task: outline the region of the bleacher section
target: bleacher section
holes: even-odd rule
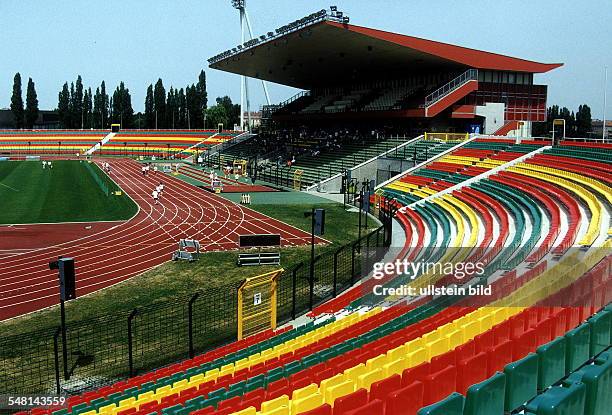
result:
[[[441,165],[426,166],[427,174],[406,176],[385,188],[375,201],[381,209],[394,208],[406,234],[406,244],[397,257],[425,261],[481,261],[486,265],[483,275],[469,274],[464,278],[427,272],[414,279],[394,274],[376,283],[388,289],[405,283],[413,287],[463,285],[491,287],[491,296],[470,296],[459,293],[434,298],[429,294],[408,305],[392,291],[374,298],[369,281],[313,311],[317,319],[304,325],[265,332],[167,367],[69,398],[68,408],[32,410],[32,415],[233,415],[500,415],[518,410],[531,415],[608,415],[612,386],[612,241],[605,218],[612,214],[609,165],[612,161],[611,147],[555,147],[452,193],[421,201],[500,162],[539,147],[541,143],[523,143],[476,141],[467,144]],[[573,231],[571,227],[558,234],[555,224],[562,216],[581,225],[572,237],[580,249],[569,251],[570,242],[554,261],[551,256]]]
[[[403,109],[402,102],[418,90],[417,88],[404,86],[406,87],[392,88],[383,91],[375,98],[362,107],[364,111],[374,111],[398,109]]]
[[[49,155],[64,155],[73,156],[77,154],[82,154],[104,138],[108,132],[99,130],[82,131],[70,130],[0,130],[0,156]]]
[[[115,156],[139,156],[165,158],[173,157],[183,159],[207,149],[217,144],[234,138],[238,133],[226,131],[220,134],[213,130],[124,130],[116,134],[92,155]],[[31,131],[19,130],[0,130],[0,155],[16,156],[33,155],[59,155],[70,156],[81,155],[102,141],[109,131],[97,130],[35,130]]]
[[[310,91],[306,94],[301,93],[295,99],[291,99],[274,110],[279,114],[299,114],[303,115],[357,112],[387,111],[413,109],[418,109],[424,103],[426,94],[444,84],[449,80],[445,78],[433,80],[428,78],[414,77],[409,79],[384,81],[375,83],[367,83],[335,88],[317,89]]]
[[[433,158],[459,144],[459,141],[447,141],[432,139],[422,139],[401,148],[388,154],[387,157],[405,160],[412,160],[415,164],[419,164]]]
[[[296,157],[296,162],[290,166],[286,165],[286,160],[282,161],[281,165],[275,164],[271,165],[262,172],[259,177],[262,180],[286,186],[292,188],[294,175],[297,170],[302,170],[301,183],[304,188],[336,174],[341,173],[350,168],[377,156],[398,146],[408,140],[404,139],[389,138],[385,139],[368,138],[349,144],[343,144],[341,148],[324,150],[316,155],[305,153]]]
[[[233,163],[234,160],[247,160],[261,153],[261,144],[256,140],[256,136],[246,140],[226,148],[227,149],[222,150],[218,156],[214,158],[214,162],[221,164]]]
[[[203,151],[215,145],[231,139],[238,133],[226,132],[218,134],[213,130],[169,130],[123,131],[118,133],[107,143],[98,150],[97,155],[112,156],[136,156],[164,158],[178,158],[182,159]]]

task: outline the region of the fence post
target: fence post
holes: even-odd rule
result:
[[[189,359],[193,359],[194,355],[193,336],[193,305],[200,295],[200,293],[196,292],[189,301],[188,306],[188,326],[189,348]]]
[[[297,279],[297,269],[298,269],[300,265],[298,265],[293,269],[292,274],[292,319],[294,320],[296,317],[296,301]]]
[[[129,314],[127,322],[128,322],[128,357],[129,373],[129,377],[134,377],[133,360],[133,342],[132,321],[137,314],[139,310],[135,309]]]
[[[60,373],[59,350],[59,337],[62,331],[60,326],[55,331],[53,338],[54,350],[54,366],[55,370],[56,392],[58,396],[61,392],[60,377]]]
[[[351,285],[354,285],[355,279],[355,257],[356,243],[354,243],[351,248]]]
[[[372,234],[373,233],[368,233],[366,237],[366,242],[365,261],[365,272],[368,272],[370,264],[370,238]]]
[[[337,284],[338,264],[338,254],[341,252],[342,248],[337,249],[334,254],[333,267],[333,297],[336,298],[337,296]]]

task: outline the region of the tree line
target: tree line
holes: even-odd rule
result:
[[[16,73],[14,77],[13,87],[10,107],[13,117],[15,128],[33,128],[39,114],[37,94],[35,88],[35,84],[31,78],[28,79],[25,108],[22,95],[22,82],[20,73]]]
[[[558,119],[564,119],[566,126],[566,137],[589,137],[592,132],[592,119],[591,110],[589,106],[585,104],[579,106],[576,112],[570,110],[566,107],[560,108],[557,104],[547,108],[547,122],[533,123],[532,132],[532,136],[551,136],[553,128],[553,120]]]
[[[161,78],[148,86],[144,104],[144,113],[134,113],[130,91],[122,81],[110,96],[107,92],[105,80],[93,92],[91,87],[85,88],[82,77],[78,75],[76,80],[69,83],[65,82],[58,94],[57,111],[61,128],[74,129],[102,129],[109,128],[111,124],[119,124],[124,128],[161,129],[189,129],[216,128],[221,122],[225,128],[230,128],[239,123],[240,113],[240,106],[232,103],[231,99],[227,96],[216,98],[215,105],[208,107],[208,96],[206,86],[206,74],[202,69],[197,81],[183,88],[170,87],[167,93]],[[11,102],[15,128],[32,128],[38,116],[38,103],[33,80],[29,79],[26,101],[26,106],[24,110],[21,89],[21,78],[18,72],[15,77]]]

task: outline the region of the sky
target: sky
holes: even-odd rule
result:
[[[86,86],[97,87],[103,79],[111,92],[122,80],[130,90],[135,111],[143,111],[146,87],[161,77],[167,90],[171,85],[179,88],[195,82],[201,69],[206,69],[210,103],[216,96],[229,95],[235,103],[239,101],[240,85],[239,76],[207,68],[207,59],[240,43],[238,11],[232,8],[230,0],[0,0],[0,109],[9,107],[14,74],[20,71],[25,86],[29,76],[35,81],[41,110],[57,107],[57,95],[64,82],[75,80],[80,73]],[[612,118],[612,10],[608,0],[590,0],[583,2],[564,0],[334,0],[247,0],[247,10],[256,36],[262,34],[333,4],[350,16],[352,24],[370,27],[548,63],[563,62],[564,67],[536,77],[536,82],[549,85],[549,105],[556,104],[575,110],[582,103],[590,105],[594,119],[602,117],[604,97],[604,66],[609,68],[607,119]],[[271,100],[278,103],[296,93],[296,89],[270,84]],[[260,82],[250,81],[252,105],[257,108],[265,102]]]

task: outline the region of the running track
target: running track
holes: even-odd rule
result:
[[[270,233],[280,233],[283,247],[310,243],[309,234],[305,232],[162,173],[150,173],[148,177],[143,177],[138,163],[132,160],[107,160],[111,165],[111,176],[139,206],[139,212],[128,221],[118,223],[114,226],[102,228],[99,232],[58,244],[51,241],[42,248],[0,256],[0,321],[60,303],[57,272],[48,270],[48,262],[60,255],[74,257],[77,275],[77,296],[82,296],[118,283],[168,261],[181,238],[192,238],[200,240],[201,250],[207,251],[237,249],[239,234]],[[162,179],[166,188],[158,206],[154,205],[151,196],[152,190]]]

